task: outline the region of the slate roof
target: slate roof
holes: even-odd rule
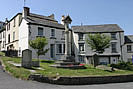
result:
[[[0,23],[5,23],[1,21],[0,21]]]
[[[125,39],[125,43],[133,43],[133,35],[128,35],[124,37]]]
[[[125,32],[116,24],[105,24],[101,25],[90,25],[76,26],[72,26],[72,30],[75,32],[79,32],[88,33],[92,33],[103,32],[107,33],[105,32]]]
[[[47,16],[38,15],[36,14],[30,13],[30,15],[28,15],[26,19],[30,24],[34,24],[46,26],[56,28],[64,29],[64,25],[57,23],[59,22],[54,19]]]

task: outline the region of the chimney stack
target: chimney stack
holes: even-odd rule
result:
[[[50,18],[55,19],[55,18],[54,14],[49,15],[51,16],[47,16]]]
[[[5,23],[8,23],[8,18],[6,18],[5,21]]]
[[[23,10],[22,17],[25,18],[29,15],[30,11],[30,8],[26,7],[24,7]]]
[[[62,15],[61,22],[62,25],[64,25],[64,21],[63,20],[65,19],[65,15]]]

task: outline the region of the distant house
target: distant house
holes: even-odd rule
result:
[[[9,56],[13,55],[14,56],[18,56],[18,52],[19,48],[18,45],[19,37],[18,32],[19,34],[19,26],[22,18],[22,14],[20,13],[16,14],[11,20],[6,20],[6,25],[5,23],[6,29],[6,43],[5,47],[6,45],[5,49],[6,51],[10,51],[11,50],[15,52],[10,53],[11,55]]]
[[[0,22],[0,51],[5,51],[5,47],[6,37],[5,32],[6,28],[5,27],[5,23],[4,22]]]
[[[120,60],[122,60],[123,56],[122,45],[123,47],[124,41],[124,31],[116,24],[105,24],[103,25],[93,25],[77,26],[72,26],[73,35],[75,47],[75,54],[77,61],[87,63],[92,63],[92,56],[95,54],[87,44],[86,42],[86,38],[88,38],[88,34],[94,34],[98,33],[107,35],[111,37],[110,47],[106,49],[104,53],[102,54],[100,54],[100,56],[99,60],[100,64],[107,64],[116,63]]]
[[[124,53],[124,60],[127,61],[133,62],[133,35],[128,35],[126,36],[125,37],[125,41],[123,49]]]
[[[0,29],[2,29],[5,23],[1,21],[0,22]]]

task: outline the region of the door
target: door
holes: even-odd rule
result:
[[[52,59],[56,58],[55,57],[55,46],[56,45],[52,44],[50,46],[50,54]]]

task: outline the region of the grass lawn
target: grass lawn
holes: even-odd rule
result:
[[[14,58],[6,57],[2,57],[1,59],[3,62],[5,66],[6,71],[11,72],[9,73],[17,78],[20,78],[26,80],[27,80],[28,76],[31,74],[29,70],[21,67],[19,68],[20,67],[15,67],[15,66],[7,62],[9,61],[13,61],[15,63],[21,63],[20,58]]]
[[[40,65],[43,70],[38,69],[36,68],[32,68],[36,71],[35,73],[44,75],[45,76],[51,77],[64,76],[103,76],[116,75],[133,74],[133,71],[123,70],[117,70],[112,72],[106,71],[99,69],[95,68],[91,66],[86,65],[87,67],[87,69],[79,69],[75,70],[69,69],[64,69],[58,68],[48,67],[53,64],[54,64],[54,61],[42,60],[41,59]],[[7,71],[8,71],[13,75],[18,78],[27,79],[28,77],[31,73],[29,70],[21,67],[16,67],[11,64],[10,65],[8,61],[13,61],[15,63],[21,63],[21,59],[19,58],[18,58],[2,57],[1,60],[3,60],[4,63],[6,67],[5,67]]]

